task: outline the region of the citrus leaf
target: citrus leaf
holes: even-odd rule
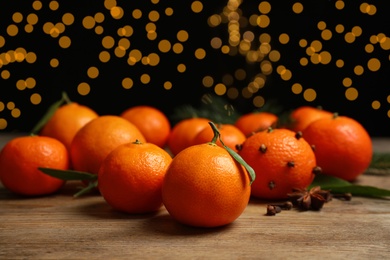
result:
[[[71,102],[65,92],[63,92],[62,95],[61,99],[55,102],[51,105],[43,116],[37,123],[31,131],[31,135],[37,135],[46,123],[48,122],[55,112],[62,104]]]
[[[90,192],[95,189],[98,185],[98,181],[96,180],[94,181],[90,182],[89,181],[88,186],[87,186],[83,188],[78,192],[73,195],[73,197],[79,197],[85,194]]]
[[[39,132],[43,127],[49,120],[53,115],[58,108],[63,104],[63,100],[62,99],[58,101],[57,101],[51,105],[43,116],[34,127],[31,131],[31,134],[34,135],[38,134]]]
[[[371,162],[369,166],[369,169],[390,169],[390,153],[386,153],[374,152],[373,155]]]
[[[211,142],[214,143],[216,142],[218,138],[223,146],[232,157],[243,166],[244,166],[248,173],[251,179],[250,184],[252,184],[256,177],[256,176],[255,172],[251,166],[247,164],[243,158],[237,153],[229,147],[224,144],[222,140],[221,135],[218,129],[213,122],[209,122],[209,124],[213,130],[214,134],[214,136]]]
[[[86,172],[77,171],[71,170],[63,170],[50,168],[38,167],[39,170],[46,174],[59,179],[66,180],[88,180],[92,181],[97,179],[97,175]]]
[[[341,186],[333,187],[321,186],[321,190],[322,189],[330,190],[332,194],[333,193],[337,194],[338,193],[350,193],[355,196],[368,197],[380,198],[389,197],[390,195],[390,190],[383,189],[371,186],[359,185],[349,185],[347,186]]]
[[[368,197],[374,197],[381,198],[390,196],[390,190],[365,185],[361,185],[353,184],[349,182],[336,177],[331,176],[323,174],[318,174],[315,178],[309,188],[316,186],[320,186],[324,190],[329,190],[333,193],[350,193],[355,196]]]
[[[224,147],[229,153],[232,157],[242,165],[245,167],[249,174],[251,181],[250,183],[252,184],[256,177],[255,171],[253,169],[249,164],[247,164],[243,158],[233,150],[230,148],[224,145]]]
[[[333,187],[342,187],[346,186],[353,185],[353,184],[349,182],[339,178],[324,174],[320,174],[316,175],[312,183],[311,183],[310,187],[319,186],[322,188],[326,186]]]

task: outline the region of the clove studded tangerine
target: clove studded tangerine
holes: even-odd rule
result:
[[[229,148],[218,146],[216,142],[219,133],[214,124],[210,123],[214,128],[214,137],[212,141],[206,143],[194,145],[184,149],[174,157],[165,175],[162,187],[162,196],[165,207],[173,219],[183,224],[192,226],[203,227],[216,227],[226,225],[233,222],[239,217],[246,207],[249,201],[251,188],[251,181],[254,177],[252,169],[248,167],[234,151]]]
[[[254,197],[264,199],[283,199],[287,198],[287,194],[293,191],[293,189],[303,189],[308,187],[313,181],[316,172],[321,170],[317,167],[315,155],[309,143],[305,141],[300,132],[297,133],[287,129],[275,129],[271,128],[258,132],[247,138],[240,148],[239,155],[253,168],[256,173],[256,180],[253,182],[251,194]]]

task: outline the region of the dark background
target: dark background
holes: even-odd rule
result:
[[[161,0],[155,4],[149,1],[117,1],[117,5],[123,8],[125,15],[120,19],[113,19],[102,1],[57,1],[59,8],[55,10],[50,9],[49,2],[43,0],[41,10],[33,10],[32,1],[0,1],[0,37],[4,37],[4,45],[0,47],[1,59],[9,51],[21,47],[37,55],[37,61],[32,64],[25,62],[12,62],[0,65],[0,73],[7,70],[12,75],[7,79],[0,77],[0,101],[5,106],[0,112],[0,119],[6,120],[8,126],[1,132],[29,131],[42,116],[50,105],[61,97],[64,90],[72,100],[89,106],[101,114],[118,114],[128,107],[143,104],[155,106],[171,117],[183,105],[199,106],[204,94],[215,95],[213,88],[205,88],[202,83],[203,76],[213,76],[214,85],[223,81],[224,75],[233,75],[237,69],[244,69],[248,75],[245,80],[234,80],[231,86],[242,91],[260,70],[260,63],[248,63],[241,54],[227,55],[210,47],[210,40],[214,37],[219,37],[228,45],[228,28],[226,22],[216,27],[209,27],[207,20],[212,14],[220,14],[226,7],[227,1],[202,1],[203,9],[201,13],[191,11],[191,1],[169,1]],[[360,11],[361,1],[343,1],[345,6],[339,11],[335,6],[336,1],[323,0],[313,1],[267,1],[271,6],[271,11],[266,14],[272,22],[265,28],[241,24],[241,31],[252,31],[257,37],[264,33],[270,34],[272,48],[280,53],[281,59],[273,63],[273,73],[267,76],[266,84],[255,95],[248,97],[241,95],[233,99],[226,95],[220,96],[240,114],[259,109],[253,105],[253,98],[257,95],[264,97],[266,106],[274,101],[284,112],[302,105],[321,106],[325,109],[355,118],[365,127],[372,136],[390,136],[390,95],[389,90],[390,74],[389,49],[384,49],[375,43],[373,53],[366,53],[365,48],[372,37],[381,33],[390,36],[389,1],[369,1],[377,9],[373,16]],[[110,35],[119,41],[117,29],[125,25],[131,25],[135,31],[129,39],[131,43],[130,49],[138,49],[144,54],[159,53],[160,63],[156,67],[139,64],[128,66],[126,58],[116,58],[113,49],[108,50],[111,54],[110,62],[102,63],[97,56],[104,48],[101,43],[103,37]],[[306,49],[299,46],[300,39],[305,39],[309,43],[320,39],[324,49],[332,54],[332,63],[300,65],[299,60],[307,56]],[[180,54],[159,52],[157,46],[158,40],[167,39],[174,43],[178,42],[176,35],[179,30],[186,30],[189,35],[188,41],[182,43],[185,50]],[[42,28],[46,22],[59,23],[65,13],[72,13],[75,19],[58,38],[54,38],[44,33]],[[85,16],[93,16],[97,13],[103,13],[106,19],[99,25],[105,29],[101,35],[83,27],[82,21]],[[156,23],[158,38],[153,41],[146,38],[145,25],[150,22],[147,15],[152,9],[160,12],[160,18]],[[238,10],[241,16],[247,18],[254,14],[260,15],[258,7],[262,1],[243,1]],[[300,83],[304,89],[314,88],[318,97],[312,102],[306,101],[302,94],[293,94],[290,87],[295,83]],[[358,90],[358,98],[352,102],[345,98],[346,87],[342,85],[342,80],[347,77],[352,79],[352,86]],[[346,43],[343,36],[355,26],[362,28],[362,34],[352,43]],[[37,81],[33,89],[17,90],[16,81],[32,77]],[[27,16],[32,13],[38,15],[39,20],[31,33],[24,32],[24,27],[27,23]],[[322,39],[317,24],[321,21],[325,22],[328,29],[332,30],[332,39],[328,41]],[[376,58],[382,62],[379,71],[372,72],[365,66],[370,58]],[[276,71],[281,64],[289,69],[293,75],[290,80],[283,80]],[[83,81],[91,86],[90,94],[83,96],[78,93],[77,86]],[[66,35],[73,41],[68,49],[62,49],[58,43],[59,37]],[[93,66],[99,69],[99,77],[93,80],[87,76],[87,69]],[[16,24],[20,30],[16,36],[9,36],[6,31],[9,24]],[[123,89],[121,82],[124,77],[132,78],[135,85],[130,89]],[[198,48],[202,48],[208,53],[205,59],[197,60],[193,53]],[[21,115],[15,118],[7,106],[11,102],[21,111]],[[30,100],[32,93],[39,93],[43,100],[37,105],[33,105]],[[301,14],[294,13],[291,6],[296,2],[302,3],[304,10]],[[287,33],[290,38],[288,44],[282,44],[277,40],[281,33]],[[23,14],[23,22],[15,23],[11,17],[16,11]],[[142,19],[134,19],[130,14],[135,8],[143,11]],[[138,78],[145,73],[151,76],[151,82],[143,85]],[[361,64],[365,69],[363,75],[355,75],[352,68]],[[59,68],[53,68],[48,64],[53,57],[60,61]],[[178,73],[176,68],[179,63],[186,64],[186,73]],[[344,24],[344,33],[336,33],[334,29],[337,24]],[[163,15],[167,6],[175,10],[172,16]],[[341,58],[345,64],[343,68],[335,67],[335,61]],[[171,90],[165,90],[162,85],[169,80],[173,86]],[[380,109],[372,109],[372,101],[380,101]]]

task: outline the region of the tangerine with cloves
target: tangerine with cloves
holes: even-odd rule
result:
[[[310,145],[302,136],[300,132],[297,133],[288,129],[278,129],[268,128],[268,129],[258,132],[247,138],[244,143],[240,146],[239,154],[253,169],[256,173],[256,178],[252,184],[251,195],[253,197],[263,199],[283,199],[287,198],[287,194],[291,192],[295,189],[306,189],[312,182],[316,173],[321,170],[317,165],[315,155]]]

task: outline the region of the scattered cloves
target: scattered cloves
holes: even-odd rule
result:
[[[274,189],[276,185],[275,184],[273,181],[270,181],[268,184],[269,189],[272,190]]]
[[[269,205],[267,205],[267,210],[266,215],[271,216],[277,215],[276,214],[281,212],[281,208],[277,206]]]
[[[293,204],[289,201],[285,201],[287,202],[280,203],[276,203],[268,204],[267,207],[267,211],[266,215],[272,216],[278,214],[276,213],[280,213],[283,210],[290,210],[293,206]]]
[[[323,173],[322,172],[322,168],[318,166],[317,166],[313,168],[312,172],[316,175]]]
[[[265,153],[267,149],[266,145],[265,144],[261,144],[260,149],[259,147],[259,151],[262,153]]]
[[[294,161],[288,161],[287,164],[287,166],[291,168],[295,166],[295,165]]]
[[[296,131],[295,138],[299,140],[299,139],[303,137],[303,133],[300,131],[298,131],[297,133]]]
[[[331,196],[334,198],[346,201],[350,201],[352,198],[352,194],[350,193],[334,194],[332,192]]]

